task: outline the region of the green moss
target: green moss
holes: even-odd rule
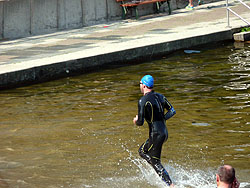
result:
[[[246,28],[242,28],[241,31],[242,32],[246,32],[250,31],[250,27],[244,27]]]

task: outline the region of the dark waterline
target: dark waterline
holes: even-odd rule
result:
[[[238,47],[231,43],[221,43],[210,46],[197,47],[187,50],[197,50],[201,53],[187,53],[180,51],[153,61],[94,72],[88,74],[1,92],[0,131],[1,136],[0,153],[0,187],[136,187],[163,187],[149,166],[139,159],[137,152],[138,147],[148,136],[147,124],[142,127],[133,127],[132,120],[137,111],[137,101],[141,95],[139,91],[138,83],[143,74],[152,74],[156,79],[155,90],[166,95],[177,111],[177,115],[168,121],[169,138],[163,149],[162,156],[162,161],[173,178],[178,187],[216,187],[214,174],[218,166],[224,163],[234,165],[237,175],[242,183],[242,187],[250,185],[250,128],[249,108],[250,66],[250,44],[245,44]]]

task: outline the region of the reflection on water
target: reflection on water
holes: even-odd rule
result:
[[[76,188],[81,187],[163,187],[162,183],[155,174],[151,167],[138,157],[137,150],[139,145],[146,140],[148,133],[147,126],[139,127],[133,126],[132,120],[137,111],[137,102],[140,96],[138,81],[145,74],[151,73],[156,79],[155,90],[166,95],[177,111],[176,115],[167,122],[169,133],[168,142],[163,146],[162,160],[177,186],[181,188],[198,187],[215,187],[215,173],[218,166],[222,164],[230,164],[234,166],[242,186],[246,187],[250,185],[250,143],[249,95],[250,73],[250,47],[246,44],[241,48],[236,48],[231,44],[219,44],[216,49],[209,47],[198,49],[190,49],[201,52],[188,54],[181,51],[164,57],[160,60],[102,71],[32,86],[5,91],[0,93],[0,187],[47,187],[51,188],[64,187]]]

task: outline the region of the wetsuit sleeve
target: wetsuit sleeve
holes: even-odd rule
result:
[[[167,120],[176,114],[176,112],[172,105],[170,104],[166,98],[165,96],[164,98],[164,107],[167,111],[166,115],[165,113],[164,116],[165,120]]]
[[[143,125],[144,121],[144,105],[142,103],[142,99],[140,99],[138,103],[138,120],[136,121],[136,125],[141,126]]]

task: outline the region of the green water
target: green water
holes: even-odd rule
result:
[[[194,49],[202,52],[187,54],[181,51],[166,56],[154,61],[110,69],[32,86],[9,90],[0,92],[0,187],[31,188],[84,187],[132,187],[159,187],[163,186],[152,169],[140,159],[137,153],[138,147],[147,139],[148,129],[146,124],[142,127],[133,126],[132,120],[137,113],[137,102],[141,95],[138,84],[141,77],[146,74],[152,74],[155,78],[155,90],[165,95],[177,111],[176,115],[167,122],[169,133],[169,138],[162,151],[162,162],[178,187],[215,187],[215,174],[217,167],[223,164],[232,164],[236,169],[237,176],[243,187],[250,186],[250,92],[250,43],[237,48],[231,43],[227,43]]]

